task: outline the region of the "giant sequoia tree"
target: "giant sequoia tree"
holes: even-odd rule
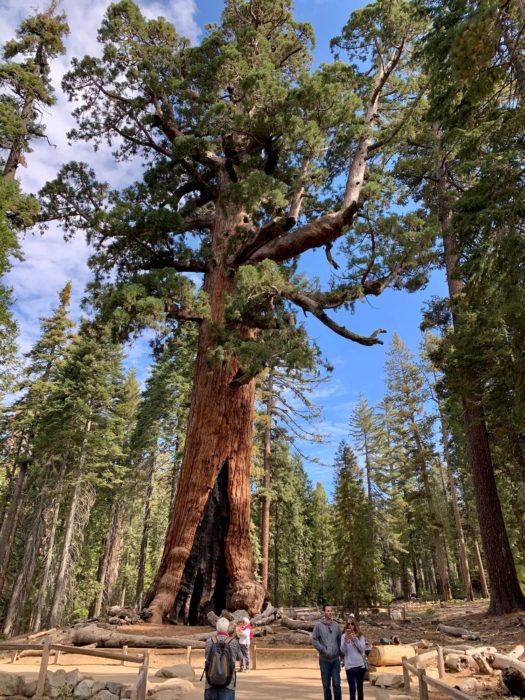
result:
[[[125,0],[109,8],[99,33],[103,56],[75,61],[63,87],[77,103],[78,127],[71,136],[90,142],[110,141],[116,160],[142,160],[143,178],[121,192],[111,192],[81,163],[66,165],[59,178],[44,189],[50,216],[60,217],[69,229],[85,229],[95,251],[90,262],[96,274],[92,298],[124,335],[148,324],[167,329],[187,320],[200,325],[196,366],[180,481],[158,573],[145,600],[153,620],[158,622],[183,600],[192,617],[226,605],[258,611],[266,593],[253,577],[250,537],[250,472],[255,376],[276,357],[286,357],[288,367],[304,361],[304,330],[296,324],[294,309],[303,310],[343,337],[366,346],[378,343],[377,331],[368,337],[358,336],[329,314],[330,309],[351,309],[361,297],[380,295],[388,285],[416,287],[422,280],[429,238],[417,215],[392,215],[389,167],[396,142],[413,115],[420,89],[411,68],[412,46],[418,27],[406,2],[381,0],[354,14],[334,44],[345,58],[311,71],[312,27],[294,20],[290,0],[227,0],[220,25],[211,27],[199,46],[192,47],[162,18],[146,21],[135,4]],[[298,271],[302,253],[325,247],[328,263],[336,265],[330,248],[341,238],[344,267],[324,288]],[[198,272],[203,282],[193,283]]]

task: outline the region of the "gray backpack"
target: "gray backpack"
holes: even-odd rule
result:
[[[211,687],[224,688],[230,684],[233,678],[235,668],[230,643],[233,637],[227,637],[224,641],[220,641],[215,634],[212,638],[212,646],[206,660],[205,667],[205,671],[207,682]]]

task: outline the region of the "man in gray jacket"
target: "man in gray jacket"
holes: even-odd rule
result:
[[[312,637],[312,643],[319,653],[319,662],[324,694],[324,700],[341,700],[340,665],[340,654],[341,632],[338,624],[333,620],[332,613],[332,606],[324,604],[323,607],[323,617],[314,626]]]

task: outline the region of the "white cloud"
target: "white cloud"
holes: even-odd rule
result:
[[[177,30],[178,34],[187,37],[194,43],[199,36],[201,31],[195,20],[197,11],[196,0],[170,0],[166,3],[160,2],[149,2],[142,5],[141,8],[144,15],[149,19],[163,16],[174,24]]]
[[[56,91],[57,102],[42,115],[47,138],[32,144],[33,152],[27,155],[28,167],[19,169],[18,176],[25,192],[37,192],[46,182],[54,177],[62,164],[72,160],[85,161],[93,166],[99,179],[107,181],[114,187],[122,186],[136,178],[140,165],[130,162],[116,164],[107,146],[95,153],[90,145],[80,142],[69,145],[66,133],[76,125],[71,113],[73,107],[60,88],[61,79],[68,69],[72,57],[81,57],[86,54],[100,55],[100,47],[97,41],[97,32],[110,0],[62,0],[60,7],[66,13],[71,32],[65,40],[67,53],[51,63],[51,78]],[[16,301],[14,311],[21,330],[20,347],[23,352],[28,350],[39,334],[39,317],[48,315],[57,302],[58,293],[69,279],[73,281],[72,312],[76,320],[80,315],[80,301],[90,274],[87,266],[88,248],[81,234],[66,243],[59,228],[53,227],[43,235],[29,233],[22,239],[23,261],[14,263],[6,282],[13,287]],[[197,9],[195,0],[174,0],[150,2],[142,0],[139,4],[144,15],[149,18],[161,15],[175,24],[178,33],[187,36],[195,43],[200,31],[195,19]],[[0,44],[14,36],[16,28],[24,18],[50,5],[47,0],[40,2],[13,0],[0,0],[2,19],[0,26]],[[150,358],[145,341],[130,349],[130,364],[135,364],[140,371],[141,358]]]

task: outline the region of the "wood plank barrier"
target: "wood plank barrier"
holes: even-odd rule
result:
[[[35,696],[38,697],[44,695],[45,682],[51,647],[51,643],[47,640],[43,643],[43,650],[40,668],[37,682],[37,686]]]
[[[419,700],[428,700],[428,686],[432,686],[441,692],[457,700],[474,700],[471,696],[439,680],[427,675],[425,668],[418,668],[417,664],[421,657],[428,657],[428,652],[411,658],[403,657],[402,659],[404,686],[405,691],[409,694],[411,685],[410,674],[418,678],[418,682]],[[440,679],[444,676],[443,651],[442,648],[438,646],[436,651],[438,660],[438,668]]]
[[[11,651],[16,654],[20,651],[31,650],[41,651],[42,654],[35,697],[40,697],[44,695],[45,683],[51,651],[56,651],[55,663],[62,653],[78,654],[101,658],[105,658],[142,664],[135,688],[139,694],[135,696],[137,700],[145,700],[147,687],[147,676],[149,665],[149,653],[129,655],[130,654],[102,649],[79,647],[57,644],[52,644],[48,639],[42,645],[0,642],[0,650]],[[17,659],[13,656],[12,663]]]
[[[147,684],[149,665],[149,654],[145,653],[142,665],[139,671],[138,677],[135,685],[132,689],[131,696],[131,700],[146,700],[147,690]]]

